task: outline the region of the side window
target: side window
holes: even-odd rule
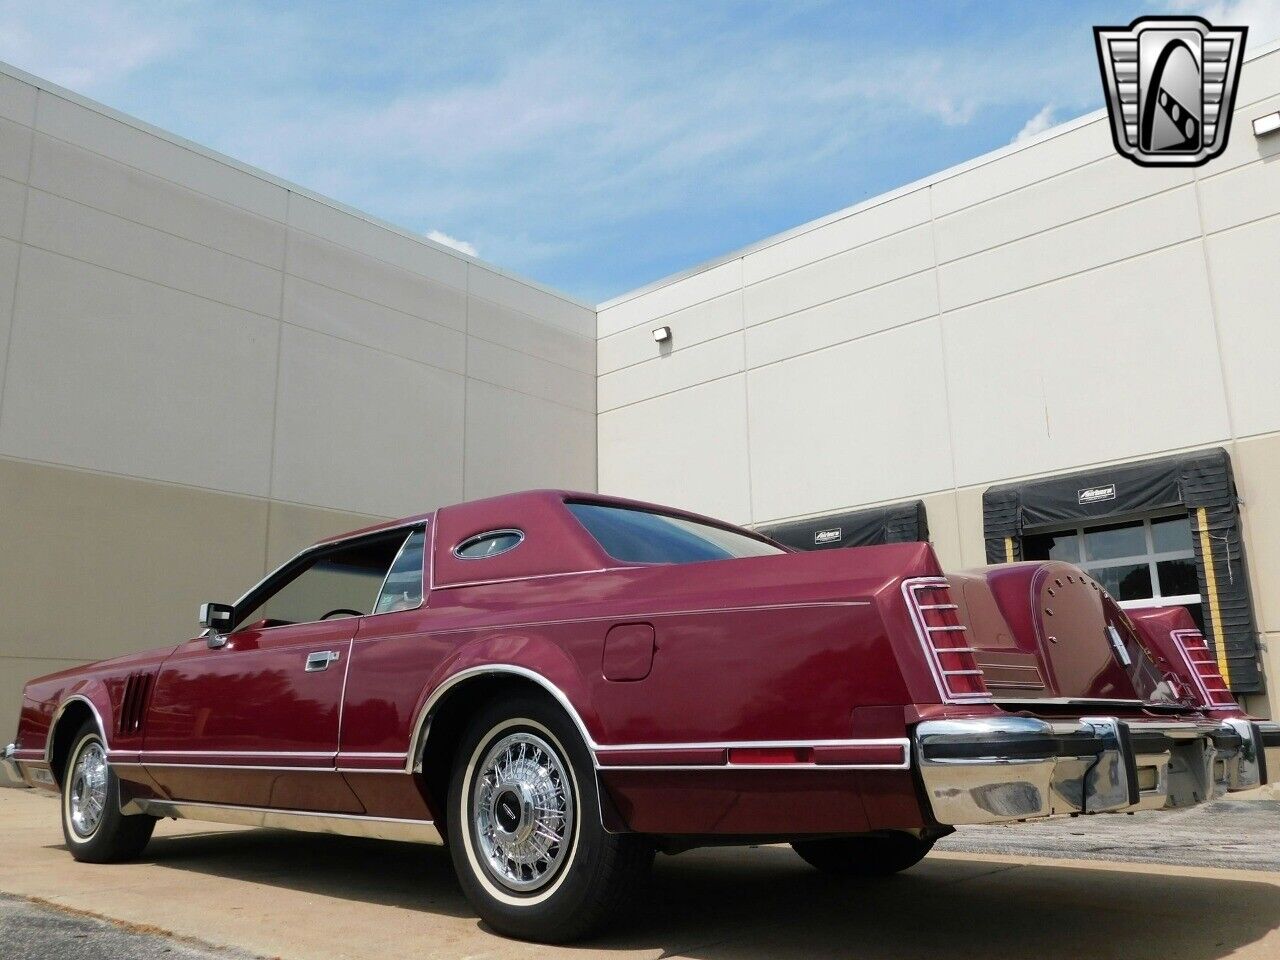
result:
[[[367,614],[373,610],[381,586],[407,537],[402,530],[392,535],[376,537],[321,552],[293,571],[292,576],[265,596],[250,598],[252,606],[242,615],[237,610],[237,629],[248,627],[271,627]]]
[[[425,531],[420,529],[413,532],[402,546],[384,582],[373,611],[375,613],[384,613],[412,609],[421,605],[423,597]]]
[[[505,529],[486,532],[473,536],[463,541],[454,548],[454,555],[461,559],[481,559],[505,553],[517,547],[524,539],[523,531],[514,529]]]

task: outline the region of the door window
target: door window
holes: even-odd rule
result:
[[[1198,624],[1202,623],[1198,578],[1189,515],[1182,513],[1033,534],[1023,538],[1023,555],[1027,560],[1052,559],[1074,563],[1086,570],[1124,607],[1162,606],[1175,604],[1186,606]]]
[[[385,613],[413,609],[421,605],[423,595],[425,530],[420,529],[413,532],[402,546],[383,584],[373,611],[375,613]]]
[[[237,610],[237,629],[271,627],[364,615],[373,611],[385,579],[408,536],[403,530],[390,535],[370,538],[319,552],[305,559],[292,569],[283,572],[283,581],[265,583],[258,595],[247,599],[243,616]]]

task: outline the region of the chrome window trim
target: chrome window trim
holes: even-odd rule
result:
[[[524,531],[517,528],[508,527],[488,530],[466,537],[454,546],[451,554],[456,558],[463,561],[478,561],[504,555],[516,549],[524,543],[526,538]],[[518,538],[515,543],[495,553],[470,557],[462,555],[460,551],[477,542],[505,535],[514,535]]]

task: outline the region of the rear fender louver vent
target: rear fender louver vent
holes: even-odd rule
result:
[[[117,721],[117,733],[122,736],[131,736],[141,732],[153,683],[153,674],[140,672],[129,675],[126,682]]]
[[[904,580],[902,590],[911,618],[939,692],[945,702],[956,703],[991,702],[992,696],[987,687],[966,627],[958,618],[958,606],[952,600],[948,581],[940,576]]]
[[[1221,674],[1214,656],[1201,632],[1197,630],[1179,630],[1171,632],[1171,637],[1179,650],[1206,705],[1211,708],[1237,708],[1237,703]]]

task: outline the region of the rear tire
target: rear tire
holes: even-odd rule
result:
[[[94,721],[87,720],[77,732],[62,777],[61,821],[66,845],[77,861],[96,863],[122,862],[136,858],[149,842],[157,819],[143,814],[126,816],[121,813],[119,779],[106,761],[106,745]]]
[[[912,834],[901,831],[884,831],[879,833],[850,837],[792,842],[792,847],[805,861],[825,873],[848,877],[886,877],[914,866],[932,849],[936,838],[918,838]]]
[[[641,835],[608,833],[602,825],[594,766],[586,745],[564,712],[544,696],[522,695],[494,702],[483,709],[463,735],[452,776],[448,804],[448,842],[453,863],[463,891],[478,914],[495,931],[514,938],[550,943],[565,943],[585,937],[605,924],[633,900],[653,860],[653,846]]]

